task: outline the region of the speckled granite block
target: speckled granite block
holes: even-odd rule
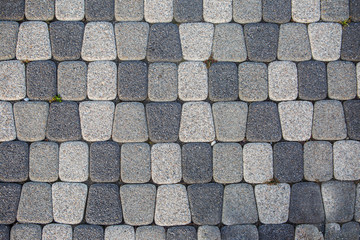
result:
[[[77,226],[76,226],[73,231],[73,240],[102,240],[104,237],[104,231],[102,226],[92,225],[82,224]]]
[[[174,14],[174,18],[176,22],[198,22],[202,20],[203,10],[203,0],[174,0],[173,2]]]
[[[262,18],[262,4],[261,0],[233,0],[233,20],[236,22],[243,24],[251,23],[260,22]]]
[[[331,142],[321,141],[309,141],[304,144],[304,178],[309,181],[314,181],[318,182],[319,181],[321,182],[330,180],[333,176],[333,150]]]
[[[214,23],[223,23],[230,22],[232,19],[232,1],[230,0],[203,0],[203,15],[204,21]]]
[[[175,227],[170,227],[167,231],[167,233],[166,238],[169,240],[195,240],[197,239],[197,235],[195,227],[191,226],[177,226]]]
[[[26,93],[25,70],[25,64],[20,61],[14,60],[8,61],[1,61],[0,64],[0,100],[5,100],[9,101],[20,100],[26,97]]]
[[[296,22],[307,23],[316,22],[320,20],[320,0],[292,0],[292,19]]]
[[[349,18],[349,1],[347,0],[321,0],[321,19],[324,21],[336,22],[343,21]]]
[[[113,225],[115,226],[110,226],[106,227],[105,232],[105,240],[116,240],[120,238],[120,239],[127,240],[134,240],[135,238],[135,232],[134,227],[126,225]]]
[[[209,99],[212,101],[232,101],[237,99],[238,97],[239,82],[237,72],[238,74],[237,66],[233,63],[228,63],[222,62],[220,63],[215,63],[210,66],[209,71]]]
[[[20,184],[8,183],[1,183],[0,186],[0,208],[1,212],[0,219],[0,224],[13,224],[16,220],[16,218],[18,206],[20,199],[21,190],[22,186]],[[1,229],[5,232],[6,230],[3,229],[5,225],[1,225]],[[3,239],[8,239],[4,237]],[[1,233],[0,236],[2,236]]]
[[[65,142],[60,145],[59,154],[59,176],[60,180],[68,182],[83,182],[87,180],[89,175],[88,169],[89,163],[89,151],[87,143],[78,141],[73,141],[71,142]]]
[[[236,143],[218,143],[213,146],[213,178],[216,182],[224,184],[228,183],[232,183],[241,182],[243,175],[242,148],[240,144]]]
[[[0,101],[0,141],[2,142],[7,141],[11,141],[16,139],[16,132],[12,104],[9,102]]]
[[[45,0],[41,1],[33,0],[26,0],[25,3],[25,15],[27,20],[38,20],[49,21],[53,19],[54,18],[55,6],[55,0]]]
[[[136,239],[139,240],[166,240],[165,229],[164,227],[156,226],[142,226],[136,229]]]
[[[172,21],[173,17],[173,1],[171,0],[144,0],[144,17],[146,22],[153,23],[165,22],[167,23]]]
[[[43,227],[42,236],[42,240],[61,240],[59,239],[66,240],[72,240],[72,228],[70,225],[60,224],[48,224]]]
[[[85,8],[85,4],[84,0],[55,0],[55,15],[58,20],[63,21],[79,21],[83,19],[84,18]]]
[[[28,144],[24,142],[18,141],[13,141],[9,142],[5,142],[0,144],[0,180],[4,182],[22,182],[28,180],[29,164],[29,157]]]
[[[355,64],[351,62],[341,61],[334,61],[336,62],[331,62],[327,64],[327,68],[328,90],[328,97],[332,99],[341,100],[347,100],[355,98],[357,93]]]
[[[224,240],[243,239],[252,239],[257,240],[259,239],[257,227],[253,225],[233,225],[231,226],[225,226],[221,228],[221,239]]]
[[[6,240],[10,239],[10,227],[5,225],[0,225],[0,238]]]
[[[18,21],[23,20],[24,16],[25,8],[25,0],[14,0],[10,1],[6,0],[1,0],[0,3],[0,19],[3,20],[13,20]]]
[[[360,232],[360,228],[359,223],[353,222],[349,222],[344,224],[340,227],[340,225],[336,223],[332,223],[326,224],[325,229],[325,238],[330,240],[343,238],[344,239],[357,239],[359,236]]]
[[[265,225],[261,225],[258,230],[259,230],[259,239],[266,240],[282,239],[286,240],[290,240],[294,239],[295,234],[295,230],[293,225],[288,224],[269,224]]]
[[[324,239],[323,234],[319,229],[317,226],[308,224],[304,224],[296,226],[295,233],[295,239],[304,239],[308,238],[313,239],[320,239],[320,240]]]
[[[291,18],[291,0],[263,0],[263,9],[262,7],[263,15],[263,20],[266,22],[270,22],[282,24],[283,23],[289,22]]]
[[[87,21],[112,21],[114,17],[114,0],[85,0],[85,17]]]
[[[115,0],[115,17],[116,21],[140,21],[143,19],[144,11],[144,1],[142,0]]]
[[[16,240],[20,239],[25,240],[41,240],[42,236],[42,233],[41,226],[36,224],[17,224],[13,226],[10,232],[10,239],[13,240],[13,239]]]
[[[198,231],[198,236],[197,234],[198,240],[221,240],[221,234],[219,228],[216,226],[212,226],[207,225],[203,226],[199,226]]]
[[[300,99],[313,101],[325,99],[327,95],[327,78],[326,67],[325,63],[318,61],[307,61],[305,62],[301,62],[297,64],[298,78],[299,97]]]
[[[148,84],[148,79],[147,74],[148,76],[147,64],[143,62],[137,61],[127,61],[125,62],[121,62],[118,67],[118,94],[119,98],[123,101],[142,101],[147,98]]]
[[[334,170],[334,175],[335,179],[345,181],[354,181],[360,179],[360,142],[352,140],[345,140],[343,141],[338,141],[333,144]]]
[[[149,144],[145,143],[132,143],[128,144],[123,144],[121,148],[121,180],[126,183],[145,183],[149,181],[151,177],[151,171],[150,148]]]
[[[16,52],[17,35],[18,35],[19,24],[17,22],[9,21],[1,21],[0,24],[0,60],[9,60],[15,58]]]
[[[352,21],[356,22],[360,22],[360,3],[356,0],[350,0],[349,5],[350,10],[350,14]]]
[[[48,182],[54,182],[58,179],[59,169],[59,158],[58,154],[59,150],[58,144],[53,142],[35,142],[30,145],[29,164],[29,177],[31,181]]]
[[[347,127],[348,135],[350,139],[359,140],[360,140],[360,101],[358,100],[351,100],[343,103],[346,121]]]
[[[360,61],[360,23],[351,23],[347,28],[343,30],[342,40],[341,53],[341,58],[342,60],[353,61]]]
[[[148,72],[148,96],[150,101],[158,102],[162,102],[175,101],[178,95],[178,68],[176,64],[172,63],[153,63],[149,65]]]

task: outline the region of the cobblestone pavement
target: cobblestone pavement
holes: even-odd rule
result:
[[[237,240],[284,240],[359,239],[360,227],[360,0],[18,0],[0,0],[0,239],[23,240],[96,240],[101,239],[148,240]]]

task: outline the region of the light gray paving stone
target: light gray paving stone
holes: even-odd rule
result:
[[[345,181],[354,181],[360,179],[360,142],[352,140],[346,140],[342,141],[338,141],[333,144],[334,163],[334,175],[335,179]]]
[[[78,224],[82,222],[84,214],[87,194],[88,190],[86,185],[82,183],[55,182],[52,186],[53,211],[54,217],[54,221],[59,223],[70,224]]]
[[[151,225],[153,226],[142,226],[137,228],[136,231],[136,240],[165,240],[165,228],[160,226],[155,226]]]
[[[320,22],[318,23],[312,23],[308,25],[308,30],[310,42],[311,46],[312,56],[315,60],[324,61],[334,61],[340,58],[341,41],[342,33],[342,28],[340,24],[336,23],[330,23]]]
[[[116,98],[117,90],[117,68],[115,63],[110,61],[98,61],[89,63],[88,67],[87,80],[87,94],[90,100],[112,100]]]
[[[203,0],[203,17],[206,22],[217,23],[223,23],[230,22],[232,19],[232,1],[230,0]]]
[[[58,20],[63,21],[79,21],[83,19],[84,18],[85,10],[85,5],[84,0],[55,0],[55,15]]]
[[[184,23],[179,26],[179,30],[183,57],[186,60],[198,61],[202,61],[206,60],[210,57],[211,53],[212,46],[214,33],[214,28],[213,24],[209,23]]]
[[[233,19],[234,21],[242,24],[260,22],[262,18],[262,4],[261,0],[233,0]]]
[[[147,225],[152,223],[154,218],[155,203],[156,197],[156,189],[155,185],[149,184],[127,184],[120,187],[120,195],[124,220],[126,224],[137,226],[142,225]]]
[[[107,60],[116,60],[116,47],[115,42],[114,29],[112,24],[108,22],[89,22],[85,27],[83,43],[82,47],[81,54],[82,59],[86,61]]]
[[[178,71],[178,90],[179,98],[184,101],[198,101],[205,100],[208,95],[208,71],[204,62],[194,62],[188,61],[190,62],[183,62],[179,64]]]
[[[89,175],[88,166],[89,168],[89,151],[88,146],[85,142],[75,141],[70,142],[65,142],[60,145],[59,154],[59,177],[61,181],[74,182],[83,182],[87,180]]]
[[[332,99],[341,100],[347,100],[355,98],[357,92],[356,73],[355,64],[351,62],[345,61],[336,61],[334,62],[329,62],[327,65],[327,69],[328,91],[328,97]]]
[[[144,13],[144,1],[142,0],[115,0],[115,17],[116,21],[140,21],[143,19]]]
[[[58,94],[61,96],[62,100],[81,101],[85,99],[87,95],[87,66],[85,62],[79,61],[67,61],[58,63],[57,78],[57,84]]]
[[[0,64],[0,100],[5,100],[9,101],[20,100],[25,98],[26,94],[25,71],[25,65],[21,61],[13,60],[8,61],[1,61]]]
[[[51,185],[46,183],[26,182],[22,187],[21,195],[19,204],[18,208],[17,217],[18,222],[25,223],[32,223],[45,224],[49,223],[53,221],[52,202],[52,196]]]
[[[144,13],[145,21],[151,23],[155,23],[164,22],[168,23],[172,21],[173,17],[173,1],[171,0],[144,0]]]
[[[360,63],[357,63],[356,67],[357,77],[357,96],[360,97]]]
[[[333,176],[333,152],[332,143],[325,141],[309,141],[304,144],[304,175],[305,179],[309,181],[322,182],[330,180]]]
[[[17,35],[18,35],[19,24],[17,22],[11,21],[1,21],[0,24],[0,60],[7,60],[15,58],[16,52]]]
[[[268,73],[266,64],[262,63],[250,62],[245,62],[238,65],[239,90],[239,98],[244,101],[250,102],[257,101],[263,101],[267,99],[268,95]]]
[[[335,100],[324,100],[320,101],[317,101],[314,106],[313,124],[312,133],[312,137],[317,140],[338,140],[345,139],[347,135],[347,130],[345,122],[344,112],[343,107],[339,101]]]
[[[197,236],[198,240],[221,240],[221,234],[219,228],[216,226],[212,226],[206,225],[204,226],[199,226],[198,231],[198,232]]]
[[[236,143],[218,143],[213,146],[213,178],[216,182],[224,184],[231,183],[236,183],[241,181],[243,176],[242,148],[240,144]]]
[[[355,211],[354,216],[354,220],[358,222],[360,222],[360,184],[357,184],[356,191],[356,199],[354,213]]]
[[[286,102],[282,102],[278,104],[279,113],[282,132],[283,138],[288,141],[305,141],[310,139],[311,135],[312,125],[313,109],[313,105],[311,102],[303,101],[288,101]]]
[[[116,39],[117,55],[120,60],[141,60],[145,59],[148,39],[149,29],[149,24],[145,22],[123,22],[115,24],[115,33]]]
[[[54,182],[58,179],[59,169],[59,160],[58,153],[59,151],[58,144],[53,142],[35,142],[30,145],[29,162],[29,177],[31,181],[44,182]]]
[[[289,214],[290,198],[290,185],[286,183],[281,183],[274,185],[267,184],[255,185],[255,194],[258,212],[259,212],[259,219],[261,223],[266,224],[281,224],[287,222]]]
[[[20,60],[30,61],[41,60],[47,60],[51,58],[51,50],[48,26],[45,22],[37,21],[31,21],[27,22],[23,22],[20,26],[19,29],[17,45],[16,52],[16,58]]]
[[[190,223],[191,219],[189,203],[187,193],[185,186],[178,184],[173,184],[171,185],[163,185],[158,187],[157,192],[155,214],[155,224],[162,226],[166,226],[185,225]]]
[[[10,102],[0,101],[0,142],[9,141],[15,140],[16,136],[16,132],[14,120],[13,109],[12,105]]]
[[[127,142],[144,142],[148,140],[148,131],[145,116],[145,111],[143,103],[133,102],[123,102],[118,104],[117,105],[115,111],[115,115],[112,134],[113,141],[126,143]]]
[[[254,192],[253,187],[249,184],[233,184],[225,186],[224,192],[224,198],[222,214],[222,221],[225,225],[246,224],[253,224],[258,221],[258,217],[255,200]]]
[[[26,0],[25,3],[25,16],[27,20],[38,20],[49,21],[53,19],[54,18],[55,0],[44,0],[40,1],[36,0]]]
[[[42,236],[42,240],[72,240],[72,228],[70,225],[60,224],[48,224],[43,227]]]
[[[49,104],[45,102],[18,102],[14,104],[14,114],[16,126],[17,138],[22,141],[32,142],[36,141],[40,141],[45,139],[45,133],[46,127],[49,108]]]
[[[297,71],[296,64],[292,62],[288,61],[274,61],[269,64],[268,71],[269,91],[269,95],[270,99],[276,101],[280,101],[295,100],[298,95],[298,88]]]
[[[182,177],[181,164],[181,149],[179,144],[175,143],[159,143],[152,146],[151,153],[151,162],[152,180],[157,184],[171,184],[180,182]]]
[[[10,240],[41,240],[42,234],[41,226],[36,224],[16,224],[11,228],[10,235]]]
[[[304,240],[311,239],[324,240],[323,233],[314,225],[307,224],[304,224],[296,226],[295,233],[295,240]]]
[[[213,141],[215,137],[215,133],[212,113],[210,104],[206,102],[191,102],[183,104],[182,113],[180,125],[179,136],[180,141],[185,142],[209,142]]]
[[[349,1],[347,0],[321,0],[321,20],[326,21],[333,22],[337,22],[347,20],[349,17]]]
[[[129,143],[127,144],[123,144],[121,148],[121,180],[126,183],[145,183],[149,181],[151,177],[151,163],[150,154],[151,154],[149,145],[146,143]]]
[[[79,110],[81,127],[83,139],[90,142],[99,141],[105,141],[110,139],[111,137],[113,120],[115,107],[114,103],[109,101],[86,101],[79,104]]]
[[[270,181],[273,177],[273,153],[271,145],[268,143],[249,143],[244,145],[243,152],[243,164],[244,178],[246,182],[251,183],[264,183]]]
[[[113,225],[115,226],[110,226],[106,227],[105,232],[105,240],[135,240],[135,232],[134,227],[126,225]]]
[[[217,102],[212,105],[213,114],[216,133],[216,137],[218,141],[229,142],[238,142],[243,140],[245,136],[248,107],[246,103],[242,102]]]
[[[292,17],[293,21],[297,22],[306,23],[316,22],[320,20],[320,0],[292,0]]]
[[[177,65],[173,63],[153,63],[149,65],[148,72],[148,94],[150,101],[159,101],[163,102],[168,101],[176,101],[178,93],[177,87],[178,89],[178,80]]]

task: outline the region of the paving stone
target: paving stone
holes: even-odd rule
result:
[[[216,225],[220,223],[221,219],[223,200],[223,193],[224,189],[223,185],[215,183],[211,183],[207,184],[194,184],[187,187],[192,218],[192,222],[198,225]]]
[[[113,120],[115,107],[114,103],[109,101],[87,101],[79,103],[79,112],[83,139],[90,142],[99,141],[105,141],[110,139],[111,137]]]
[[[10,227],[5,225],[0,225],[0,238],[4,240],[10,239]]]
[[[53,20],[54,16],[55,6],[55,0],[35,1],[37,0],[26,0],[25,3],[25,15],[27,20],[39,20],[48,21]]]
[[[278,44],[279,30],[279,26],[275,24],[261,23],[254,23],[245,25],[244,30],[246,44],[247,50],[247,55],[250,61],[269,62],[276,60]]]
[[[360,5],[358,1],[354,0],[350,0],[349,3],[349,8],[350,12],[351,20],[355,22],[360,22]]]
[[[120,194],[122,207],[124,218],[124,223],[131,225],[144,225],[151,224],[154,218],[156,194],[156,189],[155,185],[149,184],[127,184],[120,187]]]
[[[142,22],[123,22],[115,24],[115,31],[117,51],[117,55],[120,60],[141,60],[145,59],[146,55],[146,51],[148,39],[149,29],[149,24]]]
[[[198,101],[205,100],[208,95],[208,72],[205,63],[201,62],[192,62],[180,62],[178,69],[178,90],[179,98],[183,101]]]
[[[119,98],[123,101],[142,101],[147,98],[148,84],[148,77],[147,64],[143,62],[137,61],[129,61],[127,62],[121,62],[118,67],[118,92]]]
[[[344,108],[346,120],[347,125],[348,135],[350,139],[360,140],[360,120],[359,122],[360,116],[360,101],[356,100],[352,100],[344,102]]]
[[[84,23],[80,22],[66,22],[59,21],[50,23],[50,35],[52,51],[52,54],[55,60],[61,61],[68,60],[76,60],[80,58],[83,37],[84,31]]]
[[[79,61],[67,61],[65,62],[61,62],[58,64],[57,79],[57,84],[58,94],[61,96],[62,100],[77,101],[81,101],[85,99],[87,95],[87,66],[85,62]]]
[[[252,186],[248,184],[232,184],[230,185],[226,185],[224,191],[224,196],[222,214],[222,221],[225,225],[246,224],[253,224],[258,221],[258,217],[255,200],[254,191]]]
[[[165,240],[165,229],[164,227],[156,226],[141,226],[136,229],[136,239],[139,240]]]
[[[61,102],[63,103],[53,102],[50,106],[47,125],[47,129],[46,136],[49,140],[54,141],[58,141],[62,142],[65,141],[80,140],[81,136],[81,132],[79,112],[78,105],[73,102]]]
[[[87,21],[112,21],[114,18],[114,0],[86,0],[85,3],[85,17]]]
[[[81,54],[82,59],[86,61],[107,60],[116,60],[116,49],[114,31],[113,25],[109,22],[91,22],[86,24],[84,34],[83,43],[82,47]]]
[[[117,84],[117,68],[115,63],[111,61],[98,61],[89,63],[88,67],[87,82],[87,94],[90,100],[112,100],[116,98],[117,90],[116,88]]]
[[[74,182],[83,182],[87,180],[89,175],[88,171],[89,161],[89,151],[87,143],[78,141],[74,141],[72,142],[65,142],[60,145],[59,154],[59,177],[61,181]]]
[[[178,184],[174,184],[172,185],[163,185],[158,187],[157,192],[156,200],[155,217],[154,219],[156,224],[162,226],[166,226],[185,225],[191,223],[191,218],[189,205],[188,198],[185,186]]]
[[[261,225],[259,228],[259,239],[264,240],[282,239],[286,240],[290,240],[294,239],[295,231],[293,226],[289,224],[270,224],[266,225]]]
[[[299,98],[305,100],[310,100],[312,101],[325,99],[327,95],[327,80],[326,67],[325,63],[317,61],[307,61],[305,62],[301,62],[297,64],[298,76],[298,82]]]
[[[209,97],[211,101],[229,101],[236,100],[238,97],[239,82],[238,77],[238,73],[237,66],[233,63],[228,63],[223,62],[219,63],[213,63],[209,69]]]
[[[199,226],[198,229],[198,236],[197,234],[198,240],[221,240],[221,234],[219,228],[216,226],[210,226],[206,225],[208,226]]]
[[[104,231],[102,227],[100,226],[83,224],[75,227],[73,233],[73,240],[99,240],[104,238]]]
[[[260,22],[262,18],[262,5],[261,0],[234,0],[233,3],[233,19],[234,21],[242,24]]]
[[[280,102],[278,105],[280,119],[282,131],[283,138],[288,141],[305,141],[310,139],[311,135],[312,126],[313,106],[311,102],[303,101],[289,101],[285,102]]]
[[[341,239],[358,239],[359,237],[360,231],[360,227],[358,223],[354,222],[350,222],[343,224],[341,228],[340,225],[336,223],[330,223],[326,224],[325,237],[325,238],[330,240]]]
[[[10,61],[1,61],[0,64],[0,99],[9,101],[20,100],[25,98],[26,94],[25,71],[25,66],[22,62],[15,60]]]
[[[174,0],[173,3],[174,18],[176,22],[198,22],[202,21],[203,9],[203,1],[201,0]]]
[[[142,0],[115,0],[115,17],[116,21],[140,21],[143,19],[144,7],[144,1]]]
[[[7,21],[1,21],[0,24],[0,60],[7,60],[15,58],[16,52],[17,35],[18,35],[19,24],[17,22]]]
[[[202,61],[206,60],[210,57],[211,53],[214,32],[214,28],[213,24],[207,23],[184,23],[179,26],[179,30],[183,57],[186,60],[198,61]]]
[[[307,181],[311,181],[322,182],[330,180],[333,176],[333,151],[331,143],[326,141],[312,141],[304,143],[304,177]]]
[[[246,137],[248,141],[261,142],[275,142],[280,141],[281,137],[281,133],[280,120],[278,110],[276,104],[272,102],[256,102],[250,104],[249,108],[247,125],[246,130]]]
[[[347,0],[321,0],[321,20],[325,21],[336,22],[343,21],[349,18],[349,1]]]
[[[85,4],[84,0],[55,0],[55,15],[58,20],[63,21],[79,21],[83,19],[84,18],[85,10]]]
[[[13,20],[18,21],[23,20],[24,16],[25,8],[25,0],[15,0],[11,1],[5,0],[1,0],[0,3],[0,19],[3,20]]]
[[[334,61],[336,62],[331,62],[327,64],[328,89],[328,94],[329,98],[333,99],[342,100],[347,100],[352,99],[356,97],[357,90],[356,83],[356,72],[354,63],[350,62],[342,61]]]
[[[352,181],[360,179],[360,142],[352,140],[346,140],[342,141],[338,141],[333,144],[334,161],[334,175],[335,179],[346,181]]]
[[[52,193],[53,207],[54,221],[59,223],[70,224],[78,224],[82,222],[85,209],[86,200],[87,194],[87,185],[80,183],[57,182],[52,185]]]
[[[204,21],[214,23],[223,23],[230,22],[232,19],[232,1],[230,0],[203,0],[203,15]]]
[[[334,61],[340,58],[341,39],[342,33],[342,28],[340,24],[336,23],[330,23],[320,22],[318,23],[312,23],[308,25],[308,30],[311,47],[313,59],[320,61]]]
[[[150,29],[148,44],[147,49],[147,60],[150,62],[180,62],[182,59],[182,54],[180,38],[179,31],[177,25],[170,23],[161,23],[157,24],[153,24]],[[152,1],[156,2],[155,0],[151,0]],[[158,3],[162,3],[162,1]]]
[[[59,239],[68,240],[72,240],[72,228],[70,225],[58,224],[48,224],[43,227],[42,235],[42,239],[45,240],[61,240]]]
[[[0,181],[7,182],[22,182],[28,179],[29,166],[28,151],[28,146],[25,142],[17,141],[13,141],[9,142],[5,142],[0,144]]]
[[[10,233],[11,240],[16,240],[20,239],[27,240],[41,240],[42,238],[42,234],[41,227],[40,225],[32,224],[17,224],[13,226]]]
[[[357,183],[356,192],[355,208],[354,211],[354,220],[358,222],[360,221],[360,185],[358,184]]]
[[[221,228],[221,239],[224,240],[233,240],[250,239],[257,240],[259,239],[258,235],[258,231],[255,225],[234,225],[230,226],[225,226]]]
[[[117,142],[124,142],[122,143],[131,142],[144,142],[148,140],[148,131],[145,116],[145,111],[144,107],[142,103],[135,102],[131,102],[127,103],[123,102],[118,104],[117,105],[115,111],[115,115],[112,134],[112,139]]]
[[[357,95],[359,98],[360,94],[360,63],[357,63],[357,71],[356,69],[357,73],[357,87],[358,85],[357,90]]]
[[[162,0],[158,1],[154,0],[145,0],[144,3],[144,13],[145,21],[151,23],[167,22],[167,23],[172,21],[173,17],[173,1],[171,0]]]
[[[283,23],[289,22],[291,18],[291,0],[263,0],[263,5],[262,9],[263,13],[263,20],[266,22],[270,22],[282,24]]]
[[[320,191],[320,187],[318,184],[310,182],[300,182],[302,183],[297,183],[292,186],[291,194],[290,198],[289,221],[296,224],[309,223],[322,223],[325,219],[323,204]]]
[[[178,89],[178,72],[177,65],[173,63],[153,63],[149,65],[148,72],[148,96],[150,101],[162,102],[173,101],[177,99],[178,92],[177,87]]]
[[[10,141],[15,140],[16,136],[16,132],[14,120],[13,109],[12,104],[9,102],[0,101],[0,142],[6,141]]]
[[[150,150],[150,146],[146,143],[132,143],[128,144],[123,144],[121,148],[121,180],[126,183],[145,183],[149,181],[151,177],[151,169]]]
[[[216,143],[213,148],[213,178],[216,182],[224,184],[231,183],[236,183],[241,181],[243,176],[242,157],[242,148],[240,144],[236,143]]]
[[[120,147],[118,143],[109,141],[105,142],[96,142],[91,144],[90,149],[90,179],[94,182],[117,182],[120,178]]]
[[[335,100],[323,100],[315,103],[314,108],[313,124],[312,133],[312,137],[317,140],[340,140],[346,138],[347,132],[343,108],[340,101]]]
[[[342,37],[341,58],[341,59],[349,61],[360,61],[360,42],[359,37],[360,39],[360,23],[351,23],[353,24],[349,24],[349,26],[344,29]]]
[[[53,221],[52,204],[52,196],[51,185],[46,183],[40,183],[28,182],[23,185],[20,198],[17,215],[17,220],[22,223],[32,223],[45,224],[49,223]]]
[[[119,239],[128,240],[134,240],[135,238],[135,232],[134,227],[126,225],[113,225],[115,226],[110,226],[106,227],[105,232],[105,240],[115,240]]]
[[[29,164],[29,177],[31,181],[48,182],[54,182],[58,179],[59,167],[59,158],[58,154],[59,150],[58,144],[53,142],[35,142],[30,145]]]
[[[293,21],[297,22],[306,23],[316,22],[320,20],[320,0],[292,0],[291,6],[292,8],[292,17]]]
[[[0,186],[0,211],[1,209],[0,222],[2,224],[13,224],[16,220],[17,210],[21,192],[21,185],[13,183],[1,183]],[[0,233],[0,237],[2,237],[2,233],[1,232],[6,232],[6,228],[5,230],[4,227],[5,225],[0,225]],[[1,239],[9,239],[5,237]]]
[[[111,225],[118,224],[122,222],[122,212],[120,200],[120,192],[118,186],[114,184],[94,184],[90,186],[89,191],[87,203],[86,212],[85,218],[87,223],[91,224],[106,225]]]
[[[239,90],[239,96],[241,100],[249,102],[258,101],[263,101],[267,99],[268,95],[268,85],[267,76],[268,78],[267,66],[263,63],[245,62],[238,65]]]
[[[324,238],[322,233],[316,226],[307,224],[304,224],[296,226],[295,235],[295,239],[299,240],[312,239],[316,239],[323,240]]]
[[[167,233],[167,239],[170,240],[197,240],[197,233],[195,227],[191,226],[178,226],[174,227],[168,228]]]
[[[212,152],[210,144],[204,143],[189,143],[182,146],[182,167],[183,181],[190,184],[197,183],[206,183],[211,181],[212,177],[213,168],[212,159]]]

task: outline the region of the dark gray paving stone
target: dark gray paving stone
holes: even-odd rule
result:
[[[312,101],[325,99],[327,95],[327,82],[326,67],[325,63],[317,61],[307,61],[298,63],[297,67],[298,75],[298,82],[299,98],[305,100],[310,100]]]
[[[280,141],[281,137],[281,131],[279,115],[277,105],[273,102],[256,102],[250,104],[249,109],[247,124],[246,133],[246,137],[248,141],[259,142],[275,142]]]
[[[197,233],[195,227],[191,226],[178,226],[174,227],[171,227],[167,229],[167,235],[166,239],[169,240],[197,240]]]
[[[221,228],[221,239],[224,240],[255,240],[259,239],[259,236],[258,231],[255,225],[234,225],[230,226],[225,226]]]
[[[341,54],[341,58],[342,60],[355,61],[360,61],[360,23],[351,23],[343,30],[342,37]]]
[[[349,4],[351,20],[355,22],[360,22],[360,2],[357,0],[350,0]]]
[[[18,21],[23,19],[24,18],[25,8],[25,0],[0,0],[0,20],[13,20]]]
[[[112,21],[114,17],[114,0],[85,0],[85,17],[87,21]]]
[[[187,188],[190,207],[192,218],[193,223],[200,225],[216,225],[220,223],[221,219],[222,208],[223,202],[223,195],[224,189],[223,185],[215,183],[210,183],[208,184],[195,184],[191,185]]]
[[[27,96],[32,100],[50,100],[56,95],[57,91],[56,70],[56,66],[54,62],[50,61],[35,61],[27,64],[26,71],[27,92]]]
[[[203,0],[174,0],[173,4],[174,12],[174,17],[176,22],[198,22],[202,20],[203,10]]]
[[[5,142],[0,145],[0,181],[9,182],[22,182],[28,180],[29,164],[29,153],[28,146],[25,142],[15,141]]]
[[[53,19],[54,18],[55,6],[55,0],[41,0],[43,1],[35,0],[26,0],[25,4],[25,15],[27,20],[38,20],[49,21]]]
[[[46,135],[49,140],[62,142],[67,141],[73,141],[81,139],[81,131],[78,104],[74,102],[55,102],[50,105],[50,107],[47,126],[47,130]]]
[[[274,176],[279,182],[293,183],[301,181],[303,179],[304,171],[303,148],[301,144],[297,142],[281,142],[274,145],[274,153],[273,159],[274,163]]]
[[[120,201],[120,196],[119,187],[114,184],[94,184],[90,186],[89,191],[87,203],[86,214],[85,218],[87,223],[91,224],[106,225],[111,225],[118,224],[122,222],[122,211]]]
[[[262,240],[274,240],[278,239],[285,240],[293,240],[294,238],[295,233],[294,226],[293,226],[289,224],[271,224],[267,225],[261,225],[259,228],[259,239]]]
[[[15,58],[16,54],[17,35],[18,33],[19,25],[17,22],[7,21],[3,21],[1,22],[0,23],[0,60],[7,60]]]
[[[76,60],[80,58],[81,52],[82,43],[84,31],[84,23],[80,22],[72,22],[57,21],[50,24],[50,36],[52,51],[52,55],[55,59],[59,61],[70,60]]]
[[[10,227],[5,225],[0,225],[0,239],[3,240],[9,240],[10,238]]]
[[[297,183],[292,186],[292,188],[290,200],[289,221],[293,223],[299,224],[306,223],[321,223],[325,220],[324,209],[320,191],[320,186],[315,183],[309,182],[303,182],[301,183]]]
[[[265,22],[284,23],[289,22],[291,18],[291,0],[263,0],[262,4],[263,8],[262,7],[263,13],[263,19]]]
[[[179,31],[177,25],[170,23],[160,23],[158,24],[153,24],[150,29],[150,31],[147,52],[147,60],[151,62],[162,62],[160,61],[169,62],[178,62],[182,60],[182,53],[180,39]]]
[[[91,144],[90,149],[90,177],[92,181],[97,182],[115,182],[119,180],[120,176],[120,147],[118,143],[112,142],[96,142]]]
[[[127,62],[121,62],[118,67],[118,94],[120,99],[124,101],[142,101],[147,98],[148,82],[148,77],[147,64],[143,62],[137,61],[129,61]]]
[[[244,28],[246,47],[247,45],[247,53],[249,60],[253,61],[264,62],[270,62],[275,60],[277,55],[278,44],[279,30],[279,26],[275,24],[263,23],[256,23],[252,24],[246,24]]]
[[[73,236],[73,240],[103,240],[104,238],[104,231],[102,227],[101,226],[91,225],[81,224],[83,225],[79,225],[74,228]]]
[[[15,222],[16,220],[17,210],[21,192],[21,185],[12,183],[0,183],[0,224],[11,224]],[[4,225],[0,225],[0,240],[2,235],[1,233],[4,231]]]
[[[344,224],[340,227],[339,225],[335,223],[331,223],[326,225],[325,238],[327,240],[338,240],[342,239],[351,240],[357,240],[359,239],[360,231],[360,227],[359,223],[355,222],[349,222]]]
[[[41,240],[42,236],[42,233],[41,226],[36,224],[15,224],[11,229],[10,233],[11,237],[10,239],[13,240]]]
[[[238,99],[239,83],[238,78],[237,67],[235,63],[228,63],[222,62],[220,63],[216,63],[212,64],[209,70],[209,97],[211,101],[230,101]]]
[[[360,100],[350,100],[343,103],[346,122],[347,128],[349,139],[360,140]]]
[[[212,163],[212,152],[210,144],[204,143],[189,143],[182,146],[182,168],[183,180],[187,183],[206,183],[211,181],[212,177],[213,168]]]
[[[149,136],[151,141],[156,143],[161,142],[173,142],[177,141],[178,137],[180,123],[181,109],[181,104],[177,103],[150,103],[146,105],[147,122],[149,131]]]

